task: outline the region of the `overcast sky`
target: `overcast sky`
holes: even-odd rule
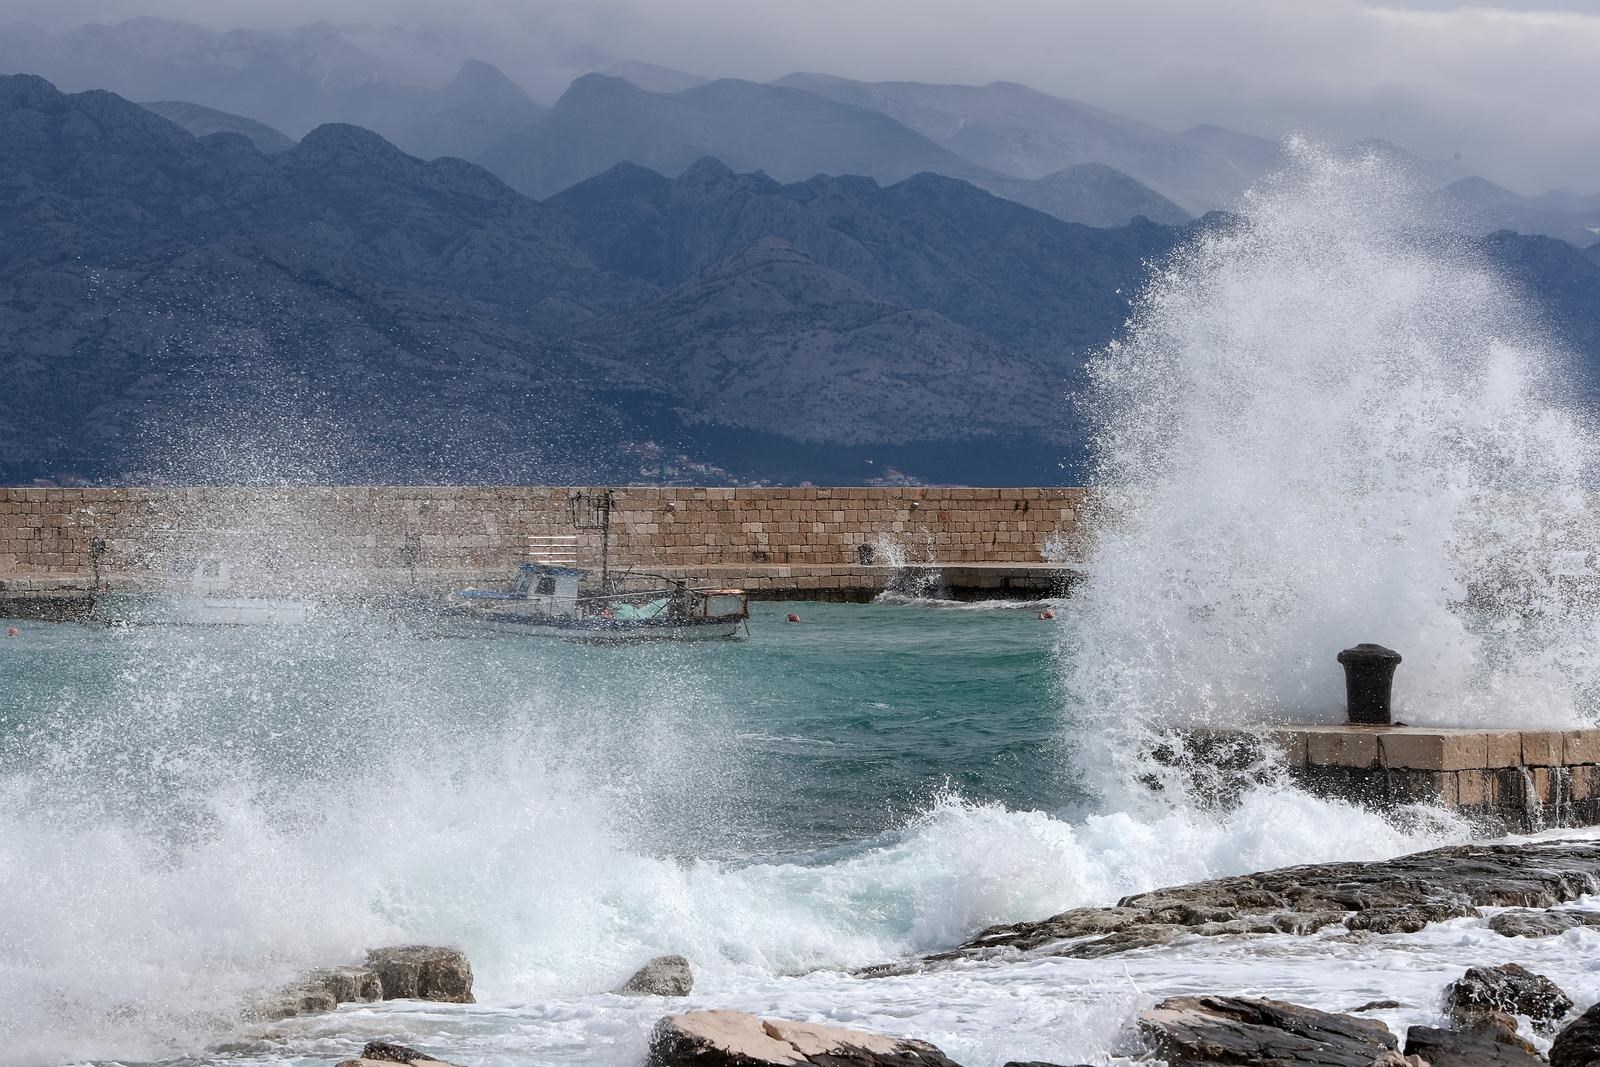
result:
[[[30,21],[101,20],[141,13],[188,19],[219,29],[327,20],[452,27],[442,51],[479,51],[548,102],[574,74],[622,59],[646,60],[703,74],[765,80],[799,69],[858,78],[980,82],[1005,78],[1175,129],[1210,122],[1271,136],[1297,130],[1341,141],[1383,136],[1433,159],[1459,154],[1465,167],[1530,193],[1556,186],[1600,193],[1600,0],[1506,0],[1488,5],[1425,0],[991,0],[452,0],[450,4],[404,0],[0,0],[0,8]]]

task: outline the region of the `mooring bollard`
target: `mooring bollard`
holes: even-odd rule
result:
[[[1378,644],[1361,643],[1340,652],[1336,659],[1346,670],[1348,721],[1353,724],[1374,725],[1389,725],[1392,721],[1391,694],[1394,671],[1403,659],[1399,653]]]

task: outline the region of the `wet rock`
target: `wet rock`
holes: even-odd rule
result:
[[[1350,931],[1366,931],[1377,934],[1408,933],[1418,932],[1431,923],[1464,917],[1475,917],[1481,914],[1478,908],[1454,902],[1436,902],[1419,904],[1402,908],[1376,908],[1355,912],[1345,922]]]
[[[1371,1067],[1380,1056],[1396,1052],[1397,1040],[1381,1022],[1325,1012],[1273,1000],[1215,996],[1182,996],[1169,998],[1138,1014],[1138,1028],[1157,1054],[1172,1067],[1200,1064],[1226,1064],[1241,1067],[1283,1067],[1290,1064],[1321,1065],[1328,1067]]]
[[[382,985],[383,999],[418,999],[457,1003],[475,1003],[472,988],[473,979],[471,967],[464,954],[454,948],[412,945],[408,946],[394,946],[369,950],[366,967],[377,973]]]
[[[1591,1007],[1556,1035],[1549,1049],[1549,1062],[1552,1067],[1600,1067],[1600,1004]]]
[[[1043,1061],[1008,1061],[1001,1067],[1068,1067],[1068,1065],[1055,1064]],[[1091,1067],[1091,1065],[1074,1065],[1074,1067]]]
[[[380,1041],[366,1043],[360,1057],[340,1062],[336,1067],[392,1067],[396,1063],[410,1065],[414,1067],[456,1067],[447,1062],[406,1046]]]
[[[1481,1030],[1471,1031],[1451,1030],[1414,1026],[1408,1030],[1405,1050],[1408,1055],[1419,1056],[1433,1067],[1543,1067],[1543,1062],[1526,1044],[1516,1041],[1504,1041]]]
[[[1349,1009],[1349,1013],[1360,1013],[1370,1011],[1397,1009],[1404,1006],[1399,1002],[1392,1000],[1374,1000],[1357,1007]]]
[[[633,996],[659,996],[678,997],[690,995],[693,987],[693,976],[688,960],[680,955],[664,955],[652,959],[636,972],[615,991],[620,995]]]
[[[383,999],[383,989],[381,979],[375,971],[362,967],[329,967],[312,971],[306,975],[304,984],[310,987],[323,989],[333,997],[336,1003],[370,1003]]]
[[[954,961],[1024,955],[1101,956],[1167,942],[1183,934],[1246,936],[1265,933],[1308,933],[1337,921],[1346,921],[1355,937],[1420,930],[1429,923],[1475,914],[1483,907],[1549,908],[1600,890],[1600,841],[1565,841],[1505,845],[1475,844],[1443,848],[1386,861],[1306,865],[1179,886],[1126,897],[1110,908],[1077,908],[1042,920],[990,927],[957,949],[921,958],[922,969]],[[862,975],[907,973],[902,964],[863,970]]]
[[[254,998],[246,1006],[243,1014],[246,1018],[256,1020],[273,1020],[334,1011],[337,1005],[334,996],[319,985],[297,983]]]
[[[1528,1018],[1539,1029],[1550,1031],[1554,1022],[1573,1008],[1573,1002],[1554,982],[1517,964],[1506,964],[1491,968],[1477,967],[1468,969],[1464,976],[1446,987],[1444,998],[1446,1013],[1455,1021],[1466,1024],[1500,1013]]]
[[[1539,938],[1556,935],[1581,926],[1600,927],[1600,912],[1577,910],[1545,910],[1513,909],[1499,914],[1490,919],[1487,925],[1491,930],[1508,937]]]
[[[658,1022],[650,1041],[648,1067],[751,1067],[813,1065],[817,1067],[958,1067],[933,1045],[920,1041],[816,1024],[764,1019],[736,1011],[714,1010],[669,1015]]]

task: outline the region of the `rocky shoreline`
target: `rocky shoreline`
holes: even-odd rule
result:
[[[954,950],[859,971],[861,980],[1048,956],[1087,959],[1203,937],[1310,934],[1342,926],[1334,939],[1355,941],[1503,908],[1486,925],[1506,938],[1546,938],[1581,926],[1600,927],[1600,913],[1562,906],[1600,890],[1600,840],[1460,845],[1377,862],[1306,865],[1195,883],[1130,896],[1109,907],[1072,909],[1046,919],[991,927]],[[1344,1012],[1329,1012],[1269,998],[1217,994],[1169,997],[1138,1013],[1122,1052],[1130,1059],[1188,1067],[1600,1067],[1600,1005],[1592,988],[1572,995],[1548,979],[1514,963],[1470,968],[1439,991],[1442,1027],[1412,1026],[1402,1036],[1361,1013],[1397,1005],[1379,1001]],[[647,1067],[960,1067],[936,1047],[916,1039],[723,1010],[698,1010],[665,1015],[650,1036]],[[454,949],[401,946],[371,952],[366,967],[317,971],[285,995],[360,1000],[405,996],[472,1003],[470,964]],[[614,994],[682,998],[694,988],[690,962],[679,955],[651,959]],[[428,1067],[441,1057],[374,1041],[341,1067],[400,1062]],[[1015,1060],[1006,1067],[1064,1067]],[[1550,1041],[1547,1059],[1534,1038]]]

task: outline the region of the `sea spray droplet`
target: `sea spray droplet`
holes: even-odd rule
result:
[[[1405,651],[1408,666],[1395,683],[1396,714],[1423,724],[1573,724],[1599,678],[1593,627],[1565,609],[1549,573],[1555,549],[1593,544],[1596,523],[1581,505],[1595,454],[1593,435],[1550,396],[1561,392],[1555,357],[1513,292],[1461,241],[1428,223],[1411,182],[1376,158],[1338,155],[1302,143],[1291,145],[1292,166],[1251,193],[1241,216],[1208,226],[1158,268],[1137,302],[1125,337],[1094,359],[1085,407],[1094,427],[1098,529],[1075,600],[1066,666],[1076,719],[1100,739],[1084,766],[1110,769],[1108,783],[1129,780],[1138,735],[1183,721],[1225,726],[1281,719],[1337,721],[1344,681],[1331,657],[1354,640],[1377,640]]]

